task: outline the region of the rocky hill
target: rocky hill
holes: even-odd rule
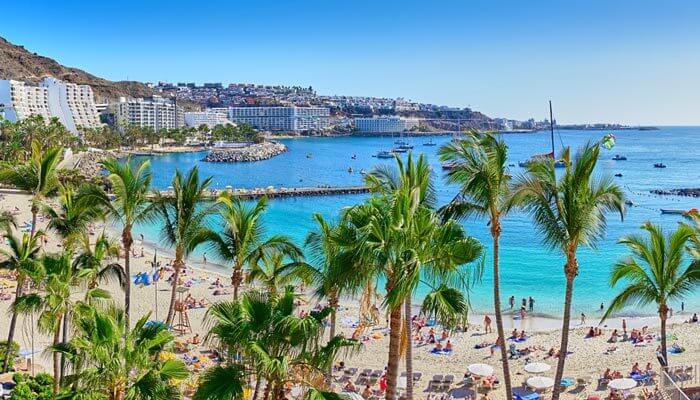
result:
[[[132,81],[121,81],[115,82],[100,78],[76,68],[63,66],[53,59],[30,52],[22,46],[15,45],[0,36],[0,79],[13,79],[37,83],[45,76],[49,75],[68,82],[79,84],[86,84],[91,86],[98,102],[103,102],[116,99],[121,96],[130,97],[147,97],[152,95],[152,90],[143,83]]]

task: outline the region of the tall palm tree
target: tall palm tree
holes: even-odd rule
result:
[[[463,283],[461,265],[472,261],[480,255],[481,247],[477,242],[467,236],[460,225],[451,220],[443,224],[431,208],[434,198],[430,168],[422,155],[416,162],[410,154],[406,163],[397,158],[395,171],[382,166],[367,175],[366,182],[376,195],[363,205],[356,207],[346,215],[359,234],[349,242],[351,256],[370,268],[359,266],[356,275],[366,281],[365,275],[384,277],[387,295],[384,303],[389,311],[390,334],[389,357],[387,372],[387,399],[394,399],[396,395],[398,371],[402,338],[408,343],[406,354],[407,375],[412,375],[411,312],[413,294],[421,282],[452,285]],[[412,381],[407,384],[407,397],[412,397]]]
[[[71,252],[65,251],[61,253],[44,255],[41,261],[41,270],[32,277],[38,282],[43,282],[43,292],[27,294],[17,299],[14,306],[17,311],[23,313],[39,313],[37,325],[41,332],[53,335],[53,345],[57,345],[61,340],[60,334],[64,315],[79,307],[80,302],[74,301],[73,293],[76,282],[71,263],[73,256]],[[59,353],[53,353],[54,381],[54,394],[58,394],[61,381],[61,365]],[[91,300],[108,298],[108,294],[99,290],[91,290],[90,295]]]
[[[223,206],[220,213],[224,223],[224,228],[217,240],[213,242],[213,248],[218,257],[234,264],[231,279],[234,290],[234,299],[238,298],[239,288],[243,280],[243,271],[245,267],[250,268],[256,261],[275,253],[284,254],[296,261],[301,255],[301,251],[288,237],[281,235],[275,235],[265,239],[265,231],[262,219],[267,203],[267,198],[261,197],[253,207],[249,207],[237,198],[224,194],[218,200]]]
[[[171,185],[173,189],[173,195],[164,195],[159,192],[154,192],[153,208],[155,212],[154,217],[158,216],[162,222],[161,236],[165,242],[175,250],[175,258],[173,262],[174,271],[169,309],[166,320],[168,326],[172,323],[177,290],[180,273],[189,255],[200,245],[206,242],[214,241],[217,235],[207,227],[207,218],[213,211],[213,207],[203,205],[205,193],[211,182],[211,176],[200,181],[198,167],[194,167],[184,176],[179,170],[175,173]]]
[[[84,194],[87,201],[97,201],[106,208],[108,215],[122,226],[121,239],[124,252],[124,271],[129,280],[131,276],[130,261],[133,240],[132,231],[135,225],[148,219],[150,210],[148,197],[152,178],[150,170],[150,162],[146,160],[133,167],[131,159],[121,162],[115,159],[103,161],[103,166],[108,173],[107,177],[111,185],[111,189],[114,194],[113,202],[101,191],[94,190]],[[125,285],[124,297],[125,329],[130,330],[131,283]]]
[[[291,285],[295,285],[299,283],[309,284],[310,278],[306,269],[307,264],[302,261],[294,261],[284,254],[280,253],[275,253],[263,257],[262,259],[254,263],[246,279],[247,283],[260,283],[266,288],[269,293],[276,294],[279,290]]]
[[[30,233],[33,234],[36,230],[37,217],[43,200],[57,191],[59,183],[57,176],[58,166],[62,158],[62,149],[58,147],[52,148],[42,151],[39,142],[34,140],[31,145],[32,151],[29,160],[24,164],[14,165],[0,170],[0,182],[6,183],[28,192],[32,195],[31,204],[32,224]]]
[[[455,167],[446,174],[446,182],[460,186],[459,192],[448,205],[442,208],[441,212],[447,217],[466,218],[470,216],[486,217],[492,238],[493,286],[494,309],[499,343],[504,344],[505,340],[500,293],[500,238],[502,230],[501,220],[507,214],[510,197],[510,183],[511,177],[507,169],[507,146],[503,140],[499,140],[493,133],[480,133],[472,129],[466,136],[466,140],[453,141],[441,147],[439,153],[441,161],[451,162]],[[507,349],[501,344],[501,358],[505,387],[507,395],[512,394],[512,388]]]
[[[594,169],[599,158],[600,149],[599,145],[589,143],[579,150],[574,160],[571,160],[569,147],[565,149],[562,156],[566,166],[562,176],[557,180],[553,158],[544,158],[530,165],[526,174],[519,178],[514,190],[513,204],[517,204],[532,215],[536,227],[542,235],[544,244],[553,249],[560,250],[566,258],[564,269],[566,280],[562,334],[559,357],[554,382],[560,382],[563,375],[568,345],[574,279],[579,273],[577,251],[580,246],[594,247],[599,239],[604,235],[606,226],[606,211],[617,211],[623,218],[625,197],[621,188],[608,177],[598,178],[594,176]],[[558,400],[561,388],[557,383],[553,391],[553,400]]]
[[[43,232],[38,230],[34,235],[24,234],[21,239],[15,236],[9,227],[4,235],[8,243],[8,249],[0,249],[0,253],[5,257],[4,261],[0,262],[0,268],[8,269],[14,271],[16,276],[16,282],[15,299],[20,298],[23,294],[23,290],[28,276],[36,271],[38,267],[38,255],[41,249],[40,242]],[[7,346],[3,368],[3,372],[8,370],[12,345],[16,328],[18,313],[13,307],[8,333]]]
[[[613,313],[629,305],[642,307],[652,303],[656,303],[661,325],[661,349],[664,360],[668,360],[667,355],[666,321],[668,317],[669,302],[681,300],[700,285],[700,261],[696,258],[687,262],[684,268],[687,247],[691,242],[695,233],[691,227],[682,223],[667,237],[660,226],[647,222],[640,227],[648,233],[648,238],[637,235],[631,235],[621,238],[620,243],[626,245],[631,255],[615,264],[611,271],[610,285],[614,286],[623,280],[624,288],[613,300],[602,318],[603,321]]]
[[[110,400],[137,399],[165,400],[182,397],[178,389],[171,381],[184,379],[190,374],[181,360],[171,360],[161,361],[157,355],[175,340],[173,336],[163,325],[146,325],[150,314],[143,316],[127,334],[124,341],[125,322],[122,311],[111,308],[104,311],[85,305],[76,322],[76,335],[71,341],[54,344],[50,349],[56,354],[65,354],[73,367],[74,374],[67,376],[66,382],[72,382],[72,389],[78,398],[106,398]]]

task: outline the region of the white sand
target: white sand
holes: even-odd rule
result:
[[[656,340],[644,347],[635,347],[628,342],[613,344],[607,343],[612,328],[621,328],[621,319],[617,318],[606,322],[603,336],[589,339],[584,338],[589,326],[599,321],[589,321],[587,326],[579,327],[579,320],[572,321],[569,348],[573,353],[567,359],[565,375],[571,377],[599,376],[606,367],[619,370],[627,376],[634,362],[639,362],[643,369],[648,361],[656,368],[658,364],[655,351],[658,344]],[[451,339],[455,347],[454,355],[431,355],[432,345],[414,348],[414,371],[423,372],[423,378],[415,387],[416,398],[424,398],[428,394],[425,390],[429,379],[435,374],[454,374],[458,383],[470,363],[485,363],[495,367],[497,376],[502,376],[498,352],[491,358],[489,348],[475,349],[475,345],[484,341],[495,342],[496,333],[482,334],[483,316],[475,315],[470,318],[472,325],[467,332],[453,334]],[[544,349],[536,351],[528,357],[533,361],[543,361],[553,366],[545,375],[553,377],[557,359],[545,359],[546,349],[559,347],[561,321],[547,318],[527,318],[521,321],[507,317],[504,322],[508,333],[514,328],[528,332],[530,338],[524,343],[518,343],[518,348],[529,346]],[[700,324],[682,323],[691,315],[687,313],[681,316],[674,316],[667,331],[677,336],[677,340],[669,340],[669,345],[676,342],[687,349],[683,354],[669,356],[671,365],[697,363],[700,358]],[[227,296],[214,296],[210,285],[219,275],[223,284],[229,285],[229,275],[224,267],[209,264],[205,268],[199,260],[190,260],[191,272],[185,279],[200,279],[206,282],[192,286],[190,292],[197,299],[205,298],[210,302],[223,300]],[[347,366],[362,368],[383,369],[387,362],[388,336],[383,334],[383,338],[366,341],[360,353],[344,360]],[[155,286],[140,288],[132,285],[132,322],[149,312],[155,312]],[[5,194],[0,203],[0,210],[13,210],[16,206],[20,210],[16,220],[20,223],[30,221],[28,196],[21,194]],[[344,326],[341,322],[357,318],[358,310],[356,301],[350,299],[343,301],[343,309],[338,313],[339,331],[349,337],[355,328]],[[132,274],[151,270],[146,261],[151,261],[153,253],[148,243],[142,244],[137,237],[133,246],[140,252],[143,246],[145,258],[132,258]],[[29,318],[20,317],[16,339],[23,349],[30,349],[32,337]],[[170,285],[161,281],[158,294],[158,317],[164,320],[169,302]],[[511,361],[514,387],[520,386],[529,375],[523,369],[525,361],[525,357]],[[627,319],[628,329],[649,325],[651,333],[658,333],[658,317]],[[206,309],[189,310],[190,320],[194,331],[203,335],[202,320]],[[8,301],[1,301],[0,314],[5,316],[0,323],[0,336],[5,339],[9,324]],[[50,344],[50,336],[36,333],[33,337],[35,349],[42,349]],[[36,362],[38,368],[50,369],[50,354],[38,353]],[[111,292],[117,304],[123,304],[123,294],[115,284],[105,286]],[[52,238],[46,251],[57,250],[58,239]],[[505,389],[501,389],[491,394],[491,398],[505,398]],[[165,264],[167,257],[162,250],[158,252],[160,261]],[[611,354],[604,354],[606,349],[616,345],[618,350]],[[585,389],[589,393],[593,393],[597,386],[594,382]],[[453,393],[459,397],[472,393],[458,390]],[[568,399],[580,396],[578,392],[565,394]],[[385,327],[375,327],[374,333],[381,333]],[[157,242],[157,238],[145,238],[152,241]],[[46,222],[39,222],[42,229]],[[102,228],[98,226],[95,231],[100,232]],[[4,291],[14,292],[13,288]]]

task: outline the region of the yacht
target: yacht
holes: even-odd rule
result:
[[[540,160],[548,158],[555,159],[554,131],[553,126],[553,120],[552,105],[550,100],[549,104],[550,114],[550,126],[551,148],[551,152],[547,153],[533,155],[529,160],[522,162],[518,162],[519,166],[525,168],[534,162]],[[562,168],[566,167],[566,162],[563,160],[555,160],[554,165],[555,168]]]
[[[661,163],[655,163],[654,166],[654,168],[666,168],[667,166],[665,164]]]
[[[394,158],[394,156],[395,156],[393,151],[389,151],[383,150],[381,151],[380,151],[374,156],[377,158],[387,159],[390,158]]]
[[[431,139],[427,142],[423,143],[423,146],[434,146],[437,144]]]
[[[619,161],[623,161],[627,160],[627,157],[623,155],[616,154],[612,159],[612,160]]]

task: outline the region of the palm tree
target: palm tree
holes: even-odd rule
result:
[[[15,165],[0,170],[0,182],[9,184],[19,189],[28,191],[32,197],[31,204],[32,224],[30,233],[32,236],[36,229],[37,216],[40,210],[40,206],[43,200],[57,191],[59,183],[57,176],[58,166],[62,158],[62,149],[57,147],[42,151],[39,142],[35,140],[31,144],[32,151],[31,156],[26,164]]]
[[[130,265],[131,249],[133,242],[132,230],[134,226],[148,219],[150,210],[148,197],[152,176],[149,168],[151,163],[147,160],[143,161],[134,167],[129,159],[122,163],[113,158],[103,162],[103,167],[109,172],[107,177],[111,185],[111,189],[115,197],[113,202],[101,191],[94,190],[83,195],[88,201],[97,202],[106,208],[108,215],[122,226],[121,240],[124,252],[124,269],[127,279],[131,277]],[[124,294],[125,329],[130,330],[130,324],[131,284],[126,284]]]
[[[265,231],[261,218],[266,208],[267,198],[260,198],[253,207],[247,206],[237,198],[224,194],[218,199],[223,206],[220,214],[224,222],[224,229],[213,243],[213,248],[218,257],[233,264],[233,269],[231,280],[234,290],[234,299],[238,298],[239,288],[243,280],[243,267],[250,268],[256,261],[275,253],[284,254],[295,260],[301,256],[301,251],[287,236],[275,235],[265,240]]]
[[[560,351],[555,378],[555,382],[561,382],[567,353],[574,279],[579,273],[577,250],[581,245],[593,247],[604,234],[606,226],[606,211],[617,211],[623,218],[625,197],[621,188],[608,177],[597,178],[593,175],[600,153],[599,145],[589,143],[580,150],[574,160],[570,160],[570,150],[566,147],[561,158],[567,164],[563,175],[557,180],[553,158],[544,158],[530,165],[526,174],[520,177],[515,187],[512,204],[516,204],[532,215],[536,228],[541,232],[544,244],[553,249],[559,250],[567,257],[564,269],[566,284],[561,344]],[[553,391],[553,400],[558,400],[561,387],[557,383]]]
[[[462,227],[452,220],[442,224],[431,207],[434,198],[430,169],[423,156],[419,157],[416,163],[410,154],[406,165],[398,158],[396,171],[383,167],[373,170],[366,178],[367,185],[377,194],[366,203],[353,208],[345,215],[352,228],[339,236],[343,247],[347,248],[337,257],[360,260],[353,272],[358,280],[355,284],[365,284],[368,279],[385,278],[387,295],[384,303],[389,312],[390,333],[387,378],[387,399],[395,399],[402,335],[408,345],[406,355],[407,376],[412,374],[411,325],[411,310],[413,293],[422,281],[432,282],[437,286],[444,283],[451,285],[463,282],[460,265],[472,261],[480,255],[481,247],[472,239],[467,237]],[[412,397],[412,386],[409,380],[407,388],[407,397]]]
[[[212,207],[202,205],[205,193],[211,182],[211,177],[200,181],[198,167],[193,167],[185,176],[178,170],[172,179],[173,196],[164,195],[159,192],[154,192],[153,209],[162,222],[161,236],[166,243],[175,249],[174,270],[170,303],[165,325],[170,326],[173,320],[179,276],[187,258],[198,246],[206,242],[215,240],[217,234],[208,228],[206,219],[213,211]]]
[[[217,303],[208,310],[206,318],[212,326],[207,336],[207,341],[227,348],[240,347],[245,357],[239,362],[230,358],[220,365],[208,369],[202,376],[194,400],[236,398],[241,397],[246,375],[255,374],[258,382],[252,399],[257,399],[260,384],[264,379],[266,383],[263,400],[278,399],[286,383],[296,383],[322,394],[326,394],[318,383],[325,371],[339,352],[357,349],[357,342],[337,336],[324,345],[319,344],[323,329],[323,321],[328,315],[329,309],[303,317],[297,316],[296,304],[297,298],[292,288],[287,288],[283,293],[275,294],[256,292],[247,292],[237,301]]]
[[[615,312],[629,305],[642,307],[652,303],[656,303],[661,325],[661,349],[664,360],[668,360],[667,356],[666,323],[670,302],[681,300],[700,285],[700,262],[697,258],[692,260],[684,267],[687,246],[691,243],[694,235],[693,229],[685,224],[680,224],[677,229],[666,237],[661,227],[646,221],[641,227],[648,234],[648,238],[637,235],[631,235],[621,238],[620,243],[626,245],[632,255],[615,264],[610,274],[610,285],[615,287],[621,280],[625,283],[624,288],[613,300],[602,318],[601,322]]]
[[[78,193],[70,186],[59,185],[59,199],[60,207],[56,209],[46,206],[43,207],[43,213],[50,219],[47,228],[56,232],[64,240],[64,246],[68,248],[72,247],[73,241],[77,239],[88,231],[90,224],[103,217],[102,209],[98,204],[89,201],[78,192]],[[83,186],[83,191],[92,191],[96,189]]]
[[[119,255],[119,245],[113,241],[103,232],[98,236],[93,245],[90,240],[90,236],[84,232],[80,237],[76,239],[76,251],[78,253],[73,261],[73,267],[76,277],[87,282],[87,289],[92,290],[97,289],[99,282],[116,279],[123,291],[130,281],[121,265],[115,262],[107,262],[111,258],[117,258]],[[87,294],[86,292],[86,301],[88,301]]]
[[[21,239],[13,235],[12,231],[8,228],[4,236],[7,240],[9,249],[0,249],[0,254],[4,256],[5,260],[0,263],[0,268],[8,269],[15,271],[16,277],[16,284],[15,299],[20,298],[23,294],[23,290],[27,277],[38,269],[38,255],[41,247],[40,242],[43,235],[42,231],[35,232],[34,235],[24,234]],[[3,371],[8,371],[11,349],[15,334],[18,312],[13,308],[9,327],[6,352],[3,367]]]
[[[455,167],[446,174],[447,183],[460,185],[460,191],[450,203],[441,210],[446,217],[466,218],[470,216],[487,217],[493,244],[493,285],[494,307],[498,338],[498,343],[505,344],[500,292],[500,270],[499,260],[500,238],[502,229],[501,220],[507,214],[510,195],[510,176],[507,170],[507,145],[491,133],[482,133],[472,130],[466,135],[466,140],[454,141],[441,147],[439,153],[441,161],[453,163]],[[501,360],[506,392],[508,396],[512,393],[512,389],[507,350],[505,346],[501,345]]]
[[[64,354],[72,365],[74,374],[67,376],[66,382],[71,382],[75,397],[92,398],[96,395],[110,400],[139,399],[164,400],[182,397],[178,389],[171,381],[184,379],[190,374],[183,362],[177,359],[161,361],[158,356],[174,339],[172,334],[162,325],[147,325],[150,314],[143,316],[127,334],[124,341],[125,324],[123,312],[112,308],[104,311],[85,305],[76,322],[76,335],[71,341],[54,344],[50,349],[56,354]]]
[[[306,263],[302,261],[294,261],[284,254],[280,253],[275,253],[264,257],[259,261],[254,263],[246,279],[247,283],[261,283],[267,290],[270,294],[276,294],[278,290],[287,286],[302,283],[307,284],[311,281],[306,270]]]
[[[37,325],[41,332],[53,335],[53,345],[57,345],[61,340],[60,334],[64,315],[79,307],[80,302],[73,302],[73,288],[76,283],[71,263],[72,259],[72,252],[65,251],[61,253],[44,255],[41,261],[41,270],[33,276],[37,283],[43,282],[43,293],[35,293],[27,294],[17,299],[14,308],[17,312],[26,313],[39,313]],[[59,353],[53,353],[54,381],[54,394],[58,394],[61,381],[61,365]],[[109,298],[105,291],[91,290],[89,300]]]

